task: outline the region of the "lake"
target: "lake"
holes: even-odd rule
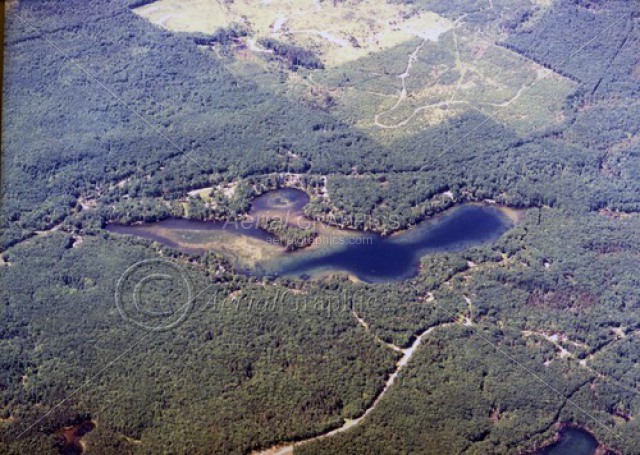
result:
[[[568,427],[560,431],[559,440],[553,444],[540,450],[536,455],[594,455],[599,445],[598,441],[589,433],[584,430],[577,428]]]
[[[273,236],[259,228],[255,222],[213,222],[179,219],[170,219],[153,223],[127,226],[119,225],[108,225],[107,230],[117,233],[141,236],[187,252],[217,251],[234,261],[236,266],[243,272],[254,275],[306,277],[326,273],[344,272],[368,282],[384,282],[408,279],[418,274],[421,257],[430,253],[455,251],[495,241],[513,226],[513,222],[499,207],[475,204],[467,204],[453,208],[408,230],[389,236],[340,229],[304,218],[302,211],[309,200],[307,193],[294,189],[283,189],[270,192],[255,199],[249,216],[253,218],[278,216],[292,224],[311,226],[320,234],[311,247],[292,252],[286,252],[274,242]]]

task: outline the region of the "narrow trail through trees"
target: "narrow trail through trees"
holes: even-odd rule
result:
[[[457,322],[446,322],[431,327],[419,333],[411,345],[406,348],[401,348],[393,344],[385,342],[378,337],[373,335],[376,340],[394,351],[403,353],[400,359],[396,362],[396,366],[393,372],[387,380],[384,387],[378,396],[359,418],[353,419],[346,419],[342,426],[322,434],[303,440],[294,443],[278,445],[263,451],[256,451],[252,453],[255,455],[283,455],[292,453],[295,447],[303,445],[310,442],[327,438],[346,431],[360,424],[378,405],[395,382],[399,374],[412,358],[416,350],[426,337],[438,329],[451,326],[457,324]],[[367,332],[371,333],[368,323],[361,318],[355,311],[353,314],[359,325],[363,327]]]

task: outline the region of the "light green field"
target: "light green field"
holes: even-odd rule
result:
[[[501,37],[491,23],[480,29],[466,25],[464,16],[453,22],[429,11],[416,13],[406,5],[392,4],[383,0],[354,0],[342,2],[263,0],[236,0],[232,2],[213,0],[160,0],[134,11],[156,24],[174,31],[210,33],[234,23],[242,23],[250,29],[250,34],[236,53],[237,58],[229,66],[240,76],[249,78],[270,89],[329,111],[349,124],[357,126],[385,142],[418,132],[423,128],[439,124],[468,110],[477,110],[511,126],[520,134],[547,127],[562,121],[562,104],[574,88],[574,83],[526,58],[495,44]],[[326,70],[290,72],[271,60],[268,51],[255,44],[261,37],[270,37],[312,50],[324,61]],[[281,84],[283,70],[287,84]]]
[[[316,50],[321,55],[326,65],[332,67],[361,58],[371,53],[394,47],[415,37],[428,40],[437,40],[438,36],[451,28],[451,22],[432,12],[416,12],[410,6],[377,0],[350,0],[339,2],[308,0],[235,0],[231,2],[216,0],[160,0],[133,11],[154,23],[172,31],[212,33],[233,23],[244,24],[250,28],[254,36],[248,40],[249,46],[255,48],[255,38],[271,37]]]

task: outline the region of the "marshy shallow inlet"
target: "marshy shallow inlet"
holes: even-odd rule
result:
[[[285,251],[275,236],[262,229],[257,223],[185,220],[187,219],[169,219],[153,223],[133,225],[108,225],[107,230],[116,233],[140,236],[186,252],[216,251],[233,261],[236,267],[248,274],[307,277],[325,273],[344,272],[361,280],[371,282],[383,282],[407,279],[417,275],[421,257],[431,253],[460,250],[496,240],[513,226],[513,221],[500,207],[475,204],[465,204],[451,209],[408,230],[389,236],[341,229],[304,218],[303,209],[310,197],[301,190],[288,188],[269,192],[255,199],[249,215],[252,219],[279,217],[289,225],[316,230],[317,236],[309,247],[292,252]]]

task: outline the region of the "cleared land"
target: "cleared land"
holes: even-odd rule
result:
[[[134,11],[156,24],[173,31],[210,33],[235,23],[245,24],[251,35],[237,42],[239,58],[235,65],[238,74],[257,80],[275,90],[282,90],[280,72],[288,72],[285,94],[328,110],[347,122],[373,134],[381,140],[391,140],[418,132],[422,128],[438,124],[467,110],[477,110],[508,124],[522,134],[562,122],[562,105],[575,86],[573,82],[512,51],[495,44],[501,39],[494,27],[489,26],[481,33],[465,24],[465,15],[452,22],[431,11],[416,12],[407,5],[400,5],[378,0],[357,0],[341,2],[327,2],[315,0],[291,1],[274,1],[160,0]],[[326,65],[324,70],[290,72],[280,67],[275,72],[272,55],[256,43],[262,37],[270,37],[314,51]]]
[[[408,6],[373,0],[355,0],[340,2],[326,2],[315,0],[284,1],[276,0],[253,1],[249,0],[236,0],[232,2],[223,2],[216,0],[161,0],[133,11],[156,24],[173,31],[212,33],[233,23],[244,24],[251,29],[255,37],[270,37],[316,50],[322,57],[326,65],[334,67],[378,51],[391,48],[416,37],[429,40],[435,40],[452,27],[451,22],[432,12],[417,12]]]
[[[562,120],[561,109],[565,98],[576,87],[572,81],[545,69],[536,63],[495,44],[490,39],[477,37],[461,26],[441,36],[437,42],[415,39],[388,51],[364,58],[338,68],[313,72],[311,92],[328,92],[336,101],[336,111],[346,120],[382,136],[413,133],[422,127],[437,124],[466,110],[475,109],[487,115],[494,115],[520,132],[526,132],[552,125]]]

